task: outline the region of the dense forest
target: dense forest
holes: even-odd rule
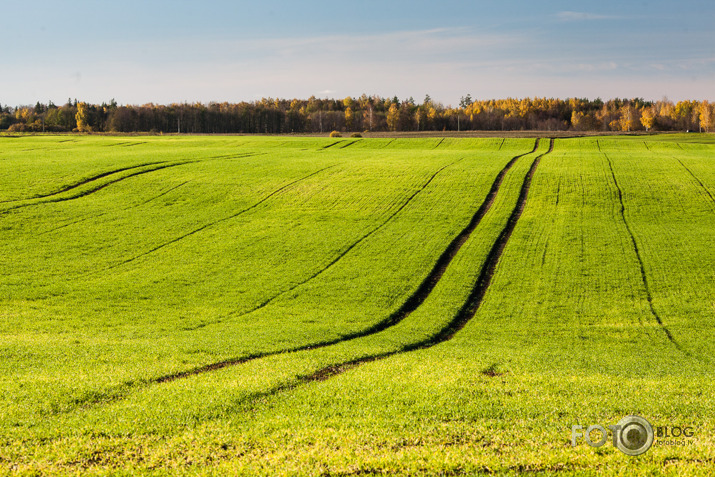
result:
[[[342,100],[311,98],[305,100],[264,98],[259,101],[234,103],[198,103],[127,105],[120,106],[114,100],[100,105],[69,100],[62,107],[52,103],[13,107],[0,105],[0,129],[12,132],[79,132],[226,133],[320,133],[332,131],[449,131],[482,130],[502,131],[529,130],[625,131],[650,130],[664,131],[679,130],[711,131],[715,125],[715,105],[706,101],[652,102],[637,98],[608,100],[527,98],[521,99],[473,100],[469,94],[461,99],[458,107],[444,106],[427,96],[420,105],[411,98],[404,100],[364,95],[358,98],[348,97]]]

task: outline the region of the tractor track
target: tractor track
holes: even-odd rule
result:
[[[267,200],[289,187],[295,184],[311,177],[319,173],[336,166],[336,164],[323,168],[309,174],[284,185],[270,193],[254,204],[238,212],[226,217],[210,222],[161,244],[155,247],[116,264],[101,270],[103,272],[114,269],[132,262],[140,258],[148,255],[195,234],[203,230],[225,221],[235,218],[255,208]]]
[[[332,147],[345,141],[341,140],[339,140],[337,141],[322,147],[321,149],[327,149]]]
[[[66,197],[54,198],[47,200],[43,200],[26,204],[20,204],[4,209],[0,212],[0,216],[10,211],[26,207],[52,203],[55,203],[78,199],[99,191],[111,185],[132,177],[172,167],[175,167],[191,163],[194,161],[186,161],[188,162],[183,162],[160,165],[160,166],[131,173],[114,180],[109,181],[91,189]]]
[[[440,172],[450,166],[464,159],[461,158],[440,168],[421,186],[389,216],[384,221],[362,236],[337,255],[333,260],[322,268],[305,279],[285,290],[265,300],[253,308],[238,315],[230,315],[227,317],[238,318],[245,316],[265,307],[280,297],[288,293],[316,278],[331,268],[354,248],[386,225],[396,216],[421,192],[429,185]],[[226,320],[220,320],[206,323],[185,329],[185,331],[191,331],[220,323]]]
[[[552,138],[547,152],[536,157],[533,162],[523,181],[518,200],[506,223],[489,252],[481,268],[480,273],[468,298],[450,322],[434,335],[423,340],[404,346],[400,349],[363,357],[324,367],[307,375],[300,376],[292,382],[280,384],[266,391],[253,393],[246,397],[242,402],[249,402],[271,397],[281,392],[295,389],[302,385],[317,381],[324,381],[366,363],[377,361],[396,355],[429,348],[452,339],[475,315],[479,308],[488,289],[500,258],[525,207],[533,175],[540,162],[541,158],[553,151],[555,140]]]
[[[643,285],[646,293],[646,296],[650,311],[669,341],[680,351],[689,356],[691,354],[682,347],[678,341],[674,338],[670,331],[664,323],[653,305],[653,299],[642,256],[633,232],[625,216],[625,208],[622,190],[616,178],[611,159],[607,154],[603,153],[607,161],[613,182],[616,188],[618,198],[620,205],[620,212],[621,218],[629,235],[636,257],[638,261]]]
[[[167,382],[228,367],[261,358],[276,355],[321,348],[367,336],[383,331],[399,323],[422,304],[434,288],[461,247],[465,243],[492,205],[505,175],[519,158],[534,153],[538,148],[540,139],[536,139],[533,150],[512,158],[497,175],[486,197],[467,225],[452,241],[438,259],[432,269],[419,286],[406,301],[402,304],[400,308],[385,319],[366,329],[345,335],[338,338],[282,350],[256,353],[238,358],[230,359],[206,365],[189,370],[163,376],[153,379],[155,383]],[[535,166],[533,164],[527,176],[529,185]],[[534,160],[535,165],[540,161],[541,155]],[[550,148],[546,155],[553,149],[553,139]],[[528,193],[528,184],[525,189]],[[511,216],[509,222],[513,222]]]
[[[347,143],[342,146],[339,147],[339,149],[344,149],[355,144],[356,143],[360,141],[360,139],[356,139],[356,140],[351,141]]]
[[[30,197],[18,199],[13,199],[0,201],[0,203],[8,203],[45,198],[57,195],[77,188],[110,175],[125,171],[153,165],[164,164],[167,162],[165,161],[146,163],[128,167],[121,168],[101,173],[73,183],[65,186],[55,191],[44,194],[40,194]]]
[[[37,236],[45,235],[79,223],[98,218],[104,216],[108,214],[108,212],[101,212],[103,213],[96,214],[89,216],[63,224],[53,228],[37,233]],[[165,191],[157,195],[138,204],[127,207],[121,210],[124,211],[142,206],[162,196],[167,194],[180,187],[186,184],[191,181],[186,181]]]
[[[90,399],[78,399],[69,407],[60,412],[54,412],[51,414],[63,414],[96,406],[105,405],[125,399],[132,391],[152,385],[169,382],[202,374],[262,358],[276,355],[321,348],[376,333],[393,325],[396,317],[405,310],[419,306],[434,287],[451,260],[491,206],[499,189],[504,176],[519,158],[534,153],[538,149],[539,139],[537,139],[532,151],[514,157],[504,166],[495,179],[487,196],[467,226],[453,240],[418,289],[398,311],[385,320],[362,332],[332,340],[278,351],[260,352],[209,364],[188,370],[157,377],[152,379],[126,382]],[[472,318],[467,314],[476,312],[476,307],[469,306],[473,297],[478,296],[481,302],[485,290],[480,292],[479,287],[487,287],[499,257],[493,255],[501,253],[523,209],[532,175],[540,159],[553,149],[554,142],[552,138],[549,151],[535,159],[524,181],[518,202],[505,227],[493,247],[482,268],[479,279],[467,302],[451,322],[439,332],[429,339],[392,351],[328,366],[308,375],[298,377],[295,381],[281,384],[267,391],[251,394],[244,401],[251,401],[272,396],[282,391],[287,391],[311,382],[324,380],[365,363],[385,358],[400,353],[433,346],[450,338]],[[272,195],[289,186],[291,183],[272,193]]]
[[[714,203],[715,203],[715,199],[709,190],[697,176],[679,159],[675,158],[688,173],[696,180],[703,190]]]

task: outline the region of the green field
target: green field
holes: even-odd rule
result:
[[[27,475],[163,474],[236,475],[469,475],[483,473],[664,473],[695,476],[715,474],[715,136],[688,135],[555,139],[347,139],[233,136],[195,137],[0,136],[0,473]],[[653,426],[693,430],[675,446],[661,436],[643,456],[629,457],[612,446],[571,445],[571,426],[610,425],[631,414],[643,415]]]

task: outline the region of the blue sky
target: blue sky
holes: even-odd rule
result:
[[[587,2],[552,0],[450,1],[315,1],[161,1],[16,1],[0,0],[0,22],[4,44],[0,50],[0,104],[19,105],[51,100],[60,105],[69,97],[92,102],[115,100],[121,104],[255,100],[264,97],[298,98],[359,96],[363,93],[420,100],[427,94],[446,104],[456,104],[465,93],[480,99],[529,96],[606,98],[639,96],[648,99],[715,99],[715,3],[711,0],[648,0]]]

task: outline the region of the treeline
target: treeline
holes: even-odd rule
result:
[[[184,103],[165,105],[149,104],[120,106],[114,100],[99,105],[69,100],[61,107],[52,103],[18,107],[0,106],[0,129],[12,132],[81,132],[226,133],[322,133],[332,131],[399,131],[530,130],[625,131],[656,130],[661,131],[712,130],[715,123],[715,106],[706,101],[650,102],[639,98],[603,100],[536,98],[489,100],[473,100],[469,94],[461,99],[458,107],[446,107],[427,96],[420,105],[411,98],[404,100],[364,95],[358,98],[349,97],[342,100],[311,98],[305,100],[264,98],[259,101],[234,103]]]

